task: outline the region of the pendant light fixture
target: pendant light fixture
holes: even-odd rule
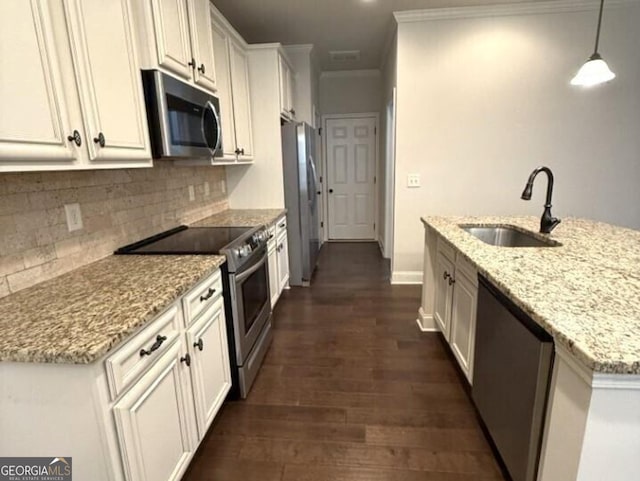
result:
[[[571,85],[589,87],[613,80],[616,76],[610,69],[606,62],[602,58],[598,51],[600,34],[603,12],[604,0],[601,0],[599,14],[595,46],[594,52],[585,64],[579,70],[575,76],[571,81]]]

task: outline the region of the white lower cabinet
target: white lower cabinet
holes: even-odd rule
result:
[[[179,340],[172,345],[158,360],[154,366],[131,388],[114,407],[113,411],[117,426],[125,474],[128,481],[179,480],[187,467],[194,447],[190,441],[193,419],[191,388],[184,370],[189,370],[184,361],[185,348],[183,340]]]
[[[471,384],[473,379],[473,366],[477,297],[478,288],[477,279],[477,273],[466,260],[449,245],[439,242],[437,250],[435,276],[435,288],[434,317],[443,335],[447,341],[462,370]]]
[[[198,433],[198,439],[203,438],[221,406],[231,386],[231,379],[225,318],[222,297],[187,330],[186,336],[190,354],[191,362],[190,368],[193,387]]]
[[[289,279],[289,268],[288,245],[286,217],[281,217],[269,230],[270,239],[268,245],[269,283],[272,307],[276,304],[283,290],[288,287]]]

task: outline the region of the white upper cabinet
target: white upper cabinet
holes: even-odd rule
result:
[[[210,23],[209,0],[136,0],[138,42],[142,55],[142,66],[146,69],[158,68],[211,91],[216,91],[216,80],[212,33]]]
[[[294,104],[295,78],[295,73],[281,52],[280,52],[278,66],[280,103],[281,111],[281,115],[287,119],[295,120],[296,114]]]
[[[240,44],[232,38],[230,44],[230,58],[232,85],[232,93],[234,109],[236,144],[236,153],[239,160],[250,160],[253,156],[253,141],[252,136],[251,113],[249,82],[249,70],[247,57],[246,53]]]
[[[189,0],[188,5],[191,46],[192,53],[196,64],[194,72],[194,79],[195,83],[211,90],[216,90],[216,75],[213,45],[213,38],[210,17],[210,4],[209,0]]]
[[[156,52],[157,56],[157,65],[163,67],[169,71],[185,79],[191,79],[193,67],[188,28],[187,7],[185,0],[146,0],[150,1]],[[147,41],[149,46],[153,45],[148,38],[142,40]],[[145,65],[152,68],[152,65]]]
[[[91,161],[120,161],[128,162],[133,159],[149,159],[150,155],[144,101],[136,52],[128,0],[67,0],[65,4],[67,22],[72,40],[74,69],[77,78],[89,157]]]
[[[54,29],[47,1],[3,0],[0,5],[0,98],[3,113],[0,117],[0,171],[23,170],[25,161],[33,162],[34,167],[42,160],[62,167],[72,165],[79,159],[80,150],[66,138],[72,135],[74,129],[81,130],[80,125],[72,126],[69,109],[63,93],[62,75],[56,46],[52,34]]]
[[[51,2],[40,0],[4,0],[0,5],[0,99],[4,111],[14,114],[0,116],[0,171],[58,170],[152,166],[151,155],[148,139],[139,67],[135,48],[128,0],[110,2],[70,0]]]

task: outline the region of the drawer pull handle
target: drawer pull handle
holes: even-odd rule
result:
[[[284,228],[286,225],[286,223],[284,222],[280,224],[279,227],[280,228]]]
[[[191,357],[188,353],[184,355],[186,356],[180,358],[180,362],[182,363],[183,362],[188,366],[186,367],[190,367],[191,363]]]
[[[208,300],[216,293],[216,289],[210,287],[207,293],[207,294],[200,297],[200,301],[203,302]]]
[[[140,357],[143,357],[147,355],[151,355],[152,353],[160,348],[163,343],[163,342],[167,340],[167,336],[157,335],[156,340],[150,348],[149,350],[141,349],[140,353]]]
[[[204,344],[202,339],[200,339],[192,345],[200,351],[203,351],[204,347]]]

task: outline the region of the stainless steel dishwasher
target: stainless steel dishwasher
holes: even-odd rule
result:
[[[535,481],[537,473],[553,357],[553,342],[551,336],[485,279],[479,275],[479,286],[472,397],[480,415],[513,481]]]

